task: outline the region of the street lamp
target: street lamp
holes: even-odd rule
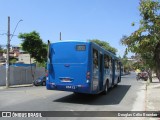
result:
[[[12,35],[10,39],[11,40],[12,39],[17,28],[19,23],[22,21],[24,21],[22,19],[18,21],[18,23],[17,23]]]
[[[8,88],[9,87],[9,80],[10,80],[10,67],[9,67],[9,51],[10,51],[10,42],[13,36],[14,36],[14,34],[19,23],[24,20],[19,20],[15,28],[13,33],[13,32],[12,37],[10,33],[10,17],[8,16],[8,33],[7,34],[8,41],[7,41],[7,57],[6,57],[6,88]],[[11,36],[11,37],[10,36]]]

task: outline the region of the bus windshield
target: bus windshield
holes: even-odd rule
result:
[[[88,58],[87,55],[88,57],[87,52],[88,54],[87,49],[88,49],[86,45],[84,44],[77,44],[73,42],[74,43],[65,43],[61,44],[63,43],[59,44],[60,43],[52,44],[51,46],[50,53],[51,63],[74,63],[72,64],[79,63],[85,63]]]

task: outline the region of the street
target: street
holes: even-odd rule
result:
[[[127,75],[122,77],[122,80],[117,87],[112,88],[107,94],[108,95],[76,95],[70,92],[45,90],[47,89],[43,86],[35,87],[36,86],[30,87],[21,87],[17,88],[1,89],[0,92],[0,110],[3,111],[137,111],[144,111],[145,109],[145,81],[137,81],[136,79],[136,75],[135,73],[131,73],[131,75]]]

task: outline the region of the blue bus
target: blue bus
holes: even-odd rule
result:
[[[114,86],[118,84],[121,80],[121,65],[120,61],[115,55],[108,51],[104,49],[95,43],[91,42],[71,41],[60,41],[50,44],[49,43],[48,61],[47,65],[48,75],[46,82],[46,88],[49,90],[53,90],[68,91],[76,93],[98,94],[102,92],[102,93],[106,94],[109,88]]]

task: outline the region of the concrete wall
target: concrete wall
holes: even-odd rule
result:
[[[15,67],[11,66],[10,69],[10,79],[9,84],[12,85],[17,85],[26,84],[30,84],[34,81],[33,80],[31,72],[31,68],[29,67]],[[0,67],[0,86],[5,85],[6,83],[6,68],[4,67]],[[33,67],[33,71],[35,72],[35,76],[34,79],[37,79],[39,76],[44,75],[45,75],[45,68],[37,68]]]
[[[30,64],[30,54],[25,54],[21,53],[20,55],[19,53],[18,60],[20,62],[24,62],[22,63]],[[32,59],[31,57],[31,63],[35,62],[34,61],[33,57]]]

